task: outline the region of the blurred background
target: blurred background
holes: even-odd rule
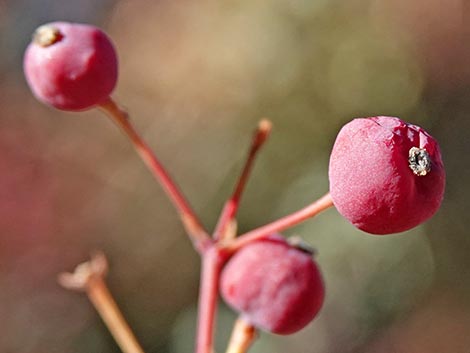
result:
[[[110,288],[147,352],[187,353],[193,350],[199,263],[170,203],[119,131],[96,110],[73,114],[54,110],[37,102],[26,85],[22,71],[22,55],[36,26],[56,19],[100,25],[114,40],[120,57],[120,78],[114,97],[129,110],[136,125],[172,173],[210,230],[241,166],[254,128],[261,117],[269,117],[275,126],[271,138],[259,159],[240,210],[239,225],[241,233],[298,209],[324,194],[328,189],[327,169],[329,154],[338,129],[357,116],[392,115],[422,126],[440,141],[448,176],[445,200],[438,214],[424,225],[403,234],[383,237],[370,236],[354,229],[333,209],[285,233],[300,235],[316,248],[327,287],[326,303],[319,317],[302,332],[285,338],[262,333],[251,352],[330,353],[470,353],[470,239],[466,226],[470,171],[468,132],[470,128],[470,23],[464,11],[465,0],[340,0],[112,1],[0,0],[0,332],[0,353],[120,352],[84,294],[63,290],[56,282],[57,273],[70,270],[88,258],[91,249],[102,249],[108,256],[112,267],[108,277]],[[221,304],[217,336],[217,352],[223,352],[235,315]]]

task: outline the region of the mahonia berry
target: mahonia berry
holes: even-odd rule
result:
[[[372,234],[387,234],[400,232],[413,228],[433,216],[440,206],[443,197],[445,185],[445,172],[438,144],[435,139],[420,127],[405,122],[395,117],[378,116],[378,117],[354,119],[343,127],[336,138],[330,158],[329,169],[330,192],[333,202],[339,213],[359,229]]]
[[[272,235],[261,240],[255,241],[246,245],[235,253],[225,266],[221,274],[220,291],[226,303],[240,313],[244,319],[256,327],[277,334],[291,334],[301,329],[311,322],[321,308],[324,298],[324,286],[320,271],[312,256],[312,252],[290,244],[281,235]]]
[[[109,97],[117,82],[118,70],[117,54],[111,41],[107,35],[97,27],[91,25],[61,22],[54,22],[40,26],[36,31],[32,41],[27,48],[24,57],[24,70],[27,82],[36,97],[43,102],[62,110],[77,111],[90,108],[102,102]]]

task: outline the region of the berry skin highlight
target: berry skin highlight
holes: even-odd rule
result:
[[[27,82],[36,97],[44,103],[62,110],[77,111],[92,108],[107,99],[116,85],[118,74],[118,67],[117,54],[111,41],[107,35],[98,28],[91,25],[61,22],[54,22],[39,27],[33,36],[33,40],[28,46],[25,53],[23,65]]]
[[[323,281],[318,266],[312,258],[312,254],[291,245],[282,237],[278,235],[273,235],[267,238],[249,243],[239,250],[228,262],[222,271],[220,287],[222,297],[232,308],[241,313],[244,319],[259,328],[269,332],[285,335],[296,332],[303,328],[315,318],[323,303],[325,293]]]
[[[395,117],[378,116],[378,117],[354,119],[343,127],[337,137],[330,157],[329,170],[330,192],[335,206],[342,215],[358,228],[371,234],[389,234],[408,230],[426,221],[437,211],[443,198],[445,183],[445,172],[438,143],[433,137],[420,127],[407,123]]]

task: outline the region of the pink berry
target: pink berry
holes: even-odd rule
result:
[[[221,273],[221,295],[229,305],[242,314],[245,319],[255,326],[267,331],[279,334],[288,334],[296,332],[306,326],[317,314],[324,300],[324,287],[321,275],[317,265],[312,258],[312,254],[291,245],[280,236],[275,235],[249,244],[240,249],[228,262]]]
[[[42,26],[37,29],[31,42],[27,48],[24,58],[24,68],[26,79],[35,96],[43,102],[63,110],[77,111],[90,108],[104,101],[111,93],[116,85],[118,70],[117,56],[113,44],[107,35],[98,28],[90,25],[61,22],[54,22]]]
[[[445,172],[438,144],[434,138],[421,128],[394,117],[378,117],[354,119],[343,127],[337,137],[331,154],[329,168],[330,192],[335,206],[341,214],[359,229],[374,234],[385,234],[401,232],[413,228],[430,218],[438,209],[443,198],[445,183]]]

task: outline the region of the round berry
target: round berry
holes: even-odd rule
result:
[[[98,28],[91,25],[61,22],[54,22],[42,26],[37,29],[30,44],[26,50],[24,58],[24,70],[27,82],[36,97],[43,102],[62,110],[77,111],[90,108],[104,101],[112,92],[116,84],[118,73],[118,65],[116,52],[112,43],[108,36]]]
[[[241,313],[246,320],[258,328],[277,334],[288,334],[296,332],[306,326],[317,314],[324,300],[324,287],[321,275],[317,265],[312,258],[312,254],[303,249],[291,245],[280,236],[275,235],[249,244],[238,251],[228,262],[222,271],[220,284],[221,294],[225,301],[237,311]]]
[[[395,117],[378,116],[378,117],[354,119],[343,127],[337,137],[330,157],[329,170],[330,192],[335,206],[341,214],[359,229],[374,234],[387,234],[400,232],[413,228],[430,218],[438,209],[443,198],[445,183],[445,172],[438,144],[435,139],[420,127],[405,122]]]

